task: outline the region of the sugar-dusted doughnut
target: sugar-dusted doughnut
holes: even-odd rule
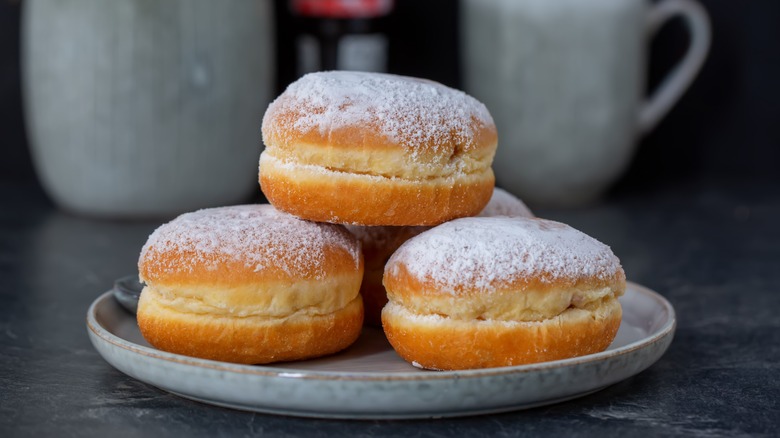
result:
[[[435,225],[451,219],[479,214],[490,198],[495,183],[491,166],[497,144],[496,126],[485,106],[467,94],[432,81],[388,74],[335,71],[308,74],[293,83],[270,105],[263,118],[262,131],[265,148],[259,162],[259,178],[262,191],[270,202],[279,209],[309,220],[360,225]]]
[[[479,217],[454,220],[422,233],[404,243],[390,259],[385,269],[384,282],[389,300],[382,313],[383,326],[389,341],[402,358],[420,367],[431,369],[464,369],[506,366],[554,360],[595,353],[606,349],[615,337],[621,320],[621,307],[617,299],[625,290],[625,275],[618,259],[608,247],[591,237],[564,224],[542,219],[496,217]]]
[[[139,261],[139,276],[146,284],[138,303],[138,322],[142,335],[153,346],[165,351],[214,360],[249,364],[301,359],[330,354],[345,348],[357,339],[362,327],[363,305],[358,292],[363,272],[363,263],[358,240],[340,225],[316,223],[299,219],[265,204],[206,209],[182,215],[153,231],[142,250]]]
[[[510,217],[524,217],[531,218],[535,216],[524,202],[512,194],[501,188],[495,187],[489,202],[485,208],[480,212],[479,216],[484,217],[509,216]]]
[[[361,243],[365,264],[364,276],[360,288],[360,293],[364,302],[365,316],[364,321],[366,325],[381,327],[381,313],[388,300],[382,281],[385,265],[393,253],[407,240],[428,229],[430,227],[414,226],[358,226],[348,225],[347,229],[356,236]]]

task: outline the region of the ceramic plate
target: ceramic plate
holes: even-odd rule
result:
[[[86,319],[91,342],[104,359],[119,370],[139,380],[187,398],[211,404],[252,411],[312,417],[365,419],[446,417],[510,411],[554,403],[586,395],[639,373],[659,359],[671,343],[675,327],[675,313],[669,302],[656,293],[640,285],[629,283],[626,293],[620,300],[623,307],[623,320],[615,341],[605,352],[576,358],[530,365],[463,371],[425,371],[412,367],[395,354],[380,330],[367,328],[353,346],[341,353],[326,358],[265,366],[246,366],[200,359],[164,352],[149,346],[140,335],[134,316],[122,308],[108,291],[91,304]]]

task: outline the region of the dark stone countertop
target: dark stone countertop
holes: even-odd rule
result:
[[[141,245],[160,221],[133,222],[107,221],[74,217],[57,210],[35,186],[0,184],[0,436],[243,436],[267,434],[277,436],[484,436],[551,435],[574,436],[777,436],[780,419],[780,184],[734,182],[689,185],[615,196],[592,207],[569,210],[539,210],[536,214],[566,222],[609,244],[622,261],[629,279],[658,291],[672,302],[678,314],[678,330],[669,351],[653,366],[638,375],[592,395],[556,405],[511,413],[452,419],[417,421],[329,421],[256,414],[215,407],[183,399],[135,380],[114,369],[100,357],[89,342],[85,326],[86,309],[97,296],[110,288],[114,279],[133,272]]]

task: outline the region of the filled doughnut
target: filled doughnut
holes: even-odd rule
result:
[[[624,292],[626,284],[625,275],[618,259],[608,246],[564,224],[542,219],[496,217],[454,220],[422,233],[404,243],[391,257],[385,269],[384,282],[389,300],[382,313],[383,326],[388,339],[399,355],[416,366],[428,369],[447,370],[509,366],[568,358],[602,351],[608,347],[617,333],[622,314],[618,299]]]
[[[348,225],[347,229],[351,232],[360,240],[363,252],[365,264],[364,276],[360,291],[363,298],[365,313],[365,324],[377,327],[381,326],[381,313],[382,309],[388,301],[385,289],[382,283],[385,265],[392,254],[407,240],[431,228],[419,226],[396,227],[390,226],[360,226]],[[502,189],[496,187],[487,206],[481,211],[480,216],[503,216],[534,217],[529,208],[518,198]]]
[[[519,217],[523,217],[532,218],[534,215],[524,202],[512,194],[498,187],[495,187],[489,202],[485,208],[479,214],[480,217],[494,217],[498,216]]]
[[[347,229],[358,238],[361,243],[365,264],[363,279],[360,288],[360,293],[364,302],[365,316],[364,320],[365,324],[370,326],[381,327],[381,312],[388,300],[382,281],[385,265],[393,253],[407,240],[428,229],[430,227],[414,226],[356,226],[348,225]]]
[[[138,265],[141,280],[146,283],[138,304],[138,324],[144,338],[153,346],[161,350],[191,356],[229,362],[255,364],[302,359],[325,355],[344,349],[356,340],[362,328],[363,309],[359,288],[363,272],[363,262],[358,241],[343,226],[306,221],[278,211],[268,204],[206,209],[182,215],[153,231],[142,250]]]
[[[462,92],[428,80],[378,73],[334,71],[308,74],[293,83],[270,105],[263,118],[262,131],[265,148],[259,160],[259,180],[263,193],[276,208],[308,220],[359,225],[435,225],[455,218],[477,215],[490,200],[495,179],[491,167],[497,143],[496,127],[490,114],[483,104]]]

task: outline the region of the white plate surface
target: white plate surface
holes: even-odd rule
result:
[[[104,359],[119,370],[139,380],[184,397],[212,404],[246,410],[311,417],[364,419],[449,417],[509,411],[554,403],[586,395],[639,373],[659,359],[671,343],[676,324],[674,310],[667,300],[645,287],[629,282],[626,293],[620,300],[623,307],[623,320],[616,339],[606,351],[576,358],[530,365],[463,371],[425,371],[412,367],[395,354],[379,329],[366,329],[354,345],[341,353],[325,358],[265,366],[239,365],[195,358],[164,352],[151,347],[141,336],[134,316],[120,307],[109,291],[93,301],[87,316],[88,333],[94,346]]]

